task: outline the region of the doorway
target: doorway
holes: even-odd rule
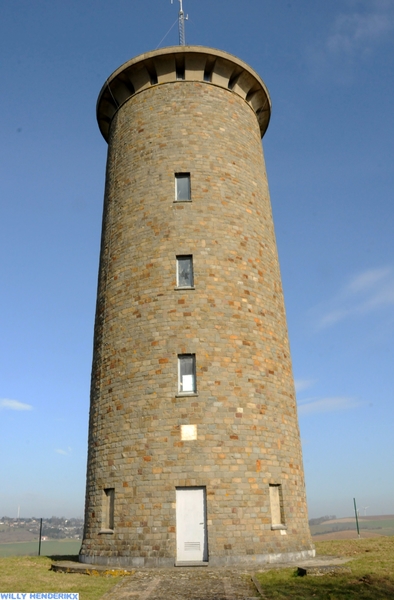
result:
[[[207,527],[206,524],[206,487],[185,487],[183,488],[176,488],[176,527],[177,563],[203,563],[208,561]]]

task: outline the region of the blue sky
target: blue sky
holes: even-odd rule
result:
[[[363,514],[394,514],[394,245],[393,241],[394,137],[394,3],[390,0],[227,0],[223,2],[184,0],[187,43],[216,47],[241,57],[263,77],[272,97],[273,113],[264,144],[284,290],[297,393],[310,517],[352,514],[354,496]],[[90,374],[106,151],[95,120],[95,101],[106,78],[127,59],[156,47],[177,44],[177,3],[166,0],[66,0],[3,0],[0,9],[1,100],[0,181],[0,280],[2,291],[0,298],[0,516],[30,516],[82,516],[84,504]]]

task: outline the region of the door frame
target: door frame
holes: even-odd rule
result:
[[[202,561],[188,561],[178,560],[177,551],[177,536],[175,540],[176,546],[176,555],[175,566],[187,566],[192,564],[196,565],[207,566],[209,561],[208,544],[208,532],[207,509],[207,491],[206,486],[200,485],[202,486],[176,486],[175,491],[175,522],[177,518],[177,513],[176,492],[181,491],[202,490],[203,494],[203,503],[204,525],[204,538],[203,557]],[[176,537],[177,535],[177,525],[176,527]]]

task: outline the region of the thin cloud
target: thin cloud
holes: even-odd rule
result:
[[[72,448],[70,447],[68,447],[67,450],[61,449],[55,449],[55,453],[62,455],[66,455],[67,456],[71,454],[72,450]]]
[[[335,296],[328,303],[315,309],[315,313],[317,313],[316,326],[318,330],[332,326],[348,318],[359,318],[372,312],[394,306],[394,270],[390,267],[379,268],[366,270],[351,278]]]
[[[298,414],[302,416],[319,413],[335,412],[352,409],[359,407],[361,403],[350,397],[327,397],[329,398],[318,399],[312,398],[304,401],[298,405]]]
[[[295,381],[295,385],[296,393],[298,394],[303,391],[310,388],[311,387],[316,383],[316,380],[296,379]]]
[[[350,314],[349,310],[342,309],[338,309],[329,312],[320,318],[318,325],[318,328],[321,329],[335,324],[345,318]]]
[[[366,50],[376,43],[381,41],[394,27],[394,16],[391,7],[385,3],[375,3],[368,14],[357,12],[349,14],[342,14],[338,16],[327,40],[326,46],[329,53],[336,54],[344,54],[351,55]]]
[[[387,39],[394,29],[394,5],[391,0],[361,0],[356,3],[348,2],[348,10],[342,10],[328,26],[326,36],[322,36],[314,45],[306,49],[305,59],[309,66],[311,75],[320,82],[334,79],[337,83],[348,84],[352,82],[354,75],[354,68],[356,64],[373,54],[378,46]]]
[[[16,400],[8,399],[1,399],[0,402],[0,410],[2,409],[6,409],[16,411],[29,411],[33,409],[34,408],[30,405]]]
[[[348,284],[346,289],[351,293],[355,293],[364,291],[369,289],[377,284],[389,276],[392,271],[390,267],[382,267],[384,268],[370,269],[365,271],[353,278]]]

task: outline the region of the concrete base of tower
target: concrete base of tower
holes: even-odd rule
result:
[[[194,562],[193,566],[205,566],[216,567],[241,565],[248,566],[267,564],[293,563],[297,561],[306,560],[315,557],[315,548],[306,550],[274,554],[241,555],[227,556],[210,556],[209,561],[199,564]],[[119,557],[80,555],[78,560],[85,564],[110,566],[115,567],[151,568],[156,567],[174,567],[191,566],[187,564],[178,563],[174,558],[164,557]]]
[[[223,556],[210,558],[209,562],[210,566],[228,566],[243,565],[248,566],[266,564],[290,563],[302,560],[306,560],[315,557],[315,549],[301,551],[273,554],[244,555],[238,556]]]

